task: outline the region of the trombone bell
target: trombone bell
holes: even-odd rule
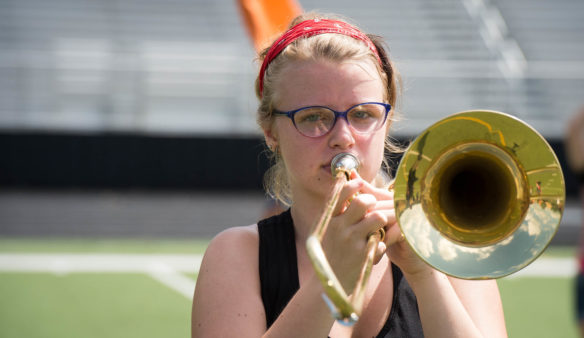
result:
[[[564,178],[557,158],[546,140],[525,123],[509,115],[491,111],[470,111],[452,115],[432,125],[412,142],[400,161],[394,184],[394,199],[397,220],[406,240],[419,257],[436,269],[455,277],[467,279],[488,279],[506,276],[527,266],[543,252],[557,231],[564,208],[565,198]]]
[[[494,111],[470,111],[452,115],[434,124],[412,142],[400,161],[393,186],[396,218],[407,242],[420,258],[436,269],[454,277],[469,279],[484,279],[497,278],[511,274],[528,265],[543,252],[557,231],[564,210],[565,196],[564,178],[558,160],[548,143],[532,128],[514,117]],[[322,215],[307,241],[307,251],[325,292],[323,296],[334,317],[344,325],[352,325],[358,320],[363,308],[364,294],[371,270],[376,247],[383,238],[382,232],[370,235],[367,242],[367,256],[357,284],[352,293],[346,293],[330,266],[320,244],[344,183],[350,179],[350,172],[358,167],[359,161],[350,154],[340,154],[332,160],[331,169],[335,183]]]
[[[423,181],[421,200],[423,210],[434,227],[451,241],[468,246],[484,246],[496,243],[507,237],[517,229],[525,215],[529,204],[525,174],[509,154],[500,148],[488,143],[478,142],[454,146],[439,156],[429,168]]]

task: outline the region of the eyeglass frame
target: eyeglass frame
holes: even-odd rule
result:
[[[272,109],[272,113],[278,115],[287,116],[292,122],[295,128],[301,135],[312,138],[317,138],[328,134],[334,127],[339,117],[344,118],[347,123],[354,131],[358,133],[362,133],[357,130],[353,129],[353,127],[349,121],[347,116],[349,111],[360,105],[373,104],[380,105],[385,108],[385,115],[382,122],[380,124],[374,131],[378,130],[385,124],[388,115],[392,108],[391,104],[379,102],[365,102],[363,103],[356,104],[344,111],[337,111],[329,107],[325,106],[316,105],[303,107],[296,109],[288,111],[281,111],[277,109]],[[299,130],[296,124],[294,117],[297,112],[311,108],[324,108],[329,110],[334,113],[334,120],[330,128],[324,134],[317,136],[312,136],[306,135]]]

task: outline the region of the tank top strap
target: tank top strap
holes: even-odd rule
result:
[[[295,240],[295,233],[293,223],[289,209],[280,214],[258,222],[259,244],[259,271],[261,290],[261,294],[266,315],[267,327],[270,327],[299,288],[299,281],[297,265],[297,258]]]

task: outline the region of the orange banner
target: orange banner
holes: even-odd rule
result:
[[[249,34],[253,42],[255,49],[259,51],[266,47],[280,34],[284,32],[293,18],[302,13],[302,9],[296,0],[238,0],[240,10]]]

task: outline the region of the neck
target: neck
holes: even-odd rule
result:
[[[324,197],[310,195],[312,196],[303,196],[295,197],[294,202],[291,208],[291,213],[294,223],[297,241],[304,243],[310,235],[323,212],[325,203]]]
[[[344,183],[344,181],[335,181],[334,185],[330,187],[330,192],[325,195],[317,194],[305,194],[303,195],[295,194],[294,201],[291,211],[294,222],[297,239],[303,242],[306,240],[315,229],[316,224],[320,219],[325,211],[325,209],[330,202],[332,195],[336,190],[337,195],[340,189]]]

